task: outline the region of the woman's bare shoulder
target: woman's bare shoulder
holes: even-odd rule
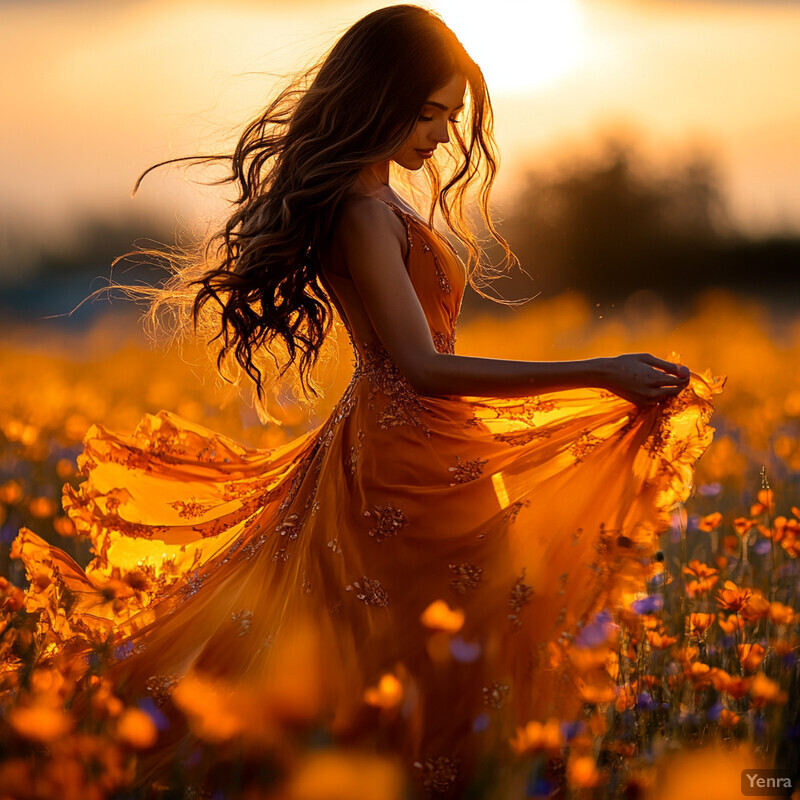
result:
[[[387,203],[376,197],[365,194],[349,194],[344,197],[339,206],[334,224],[334,236],[338,241],[352,244],[365,238],[384,238],[388,244],[397,240],[403,248],[406,240],[403,224]]]

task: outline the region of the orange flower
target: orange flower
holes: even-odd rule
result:
[[[354,750],[325,748],[306,751],[301,754],[278,796],[295,800],[314,798],[346,798],[350,800],[399,800],[403,796],[404,780],[401,766],[396,760],[384,755],[362,752]],[[268,793],[257,791],[244,792],[248,798],[266,798]],[[269,797],[277,796],[270,792]]]
[[[597,704],[603,704],[613,702],[617,694],[615,685],[611,681],[607,673],[604,671],[586,679],[578,678],[577,683],[578,691],[581,697],[586,703]]]
[[[509,741],[511,747],[517,755],[542,751],[558,751],[566,744],[559,720],[555,718],[550,718],[544,723],[534,720],[530,721],[523,727],[517,727],[515,734]]]
[[[745,536],[756,523],[755,522],[744,517],[739,517],[734,520],[733,525],[736,532],[739,536]]]
[[[615,702],[615,710],[619,713],[621,713],[628,709],[632,708],[636,702],[636,692],[630,684],[626,684],[620,687],[619,687]]]
[[[724,690],[731,698],[737,700],[742,698],[748,693],[752,682],[752,677],[744,678],[731,676],[731,677]]]
[[[705,594],[711,590],[718,583],[718,576],[715,575],[705,579],[690,581],[686,586],[686,590],[687,594],[691,599]]]
[[[759,514],[774,510],[774,497],[772,489],[763,489],[759,491],[757,496],[758,502],[751,506],[750,516],[755,516]]]
[[[748,693],[752,678],[742,678],[732,676],[723,669],[714,667],[709,672],[709,678],[712,685],[719,691],[725,692],[734,699],[739,699]]]
[[[722,543],[723,551],[734,556],[737,552],[739,547],[739,540],[737,536],[731,534],[723,537]]]
[[[790,535],[780,541],[781,545],[789,557],[796,558],[800,555],[800,537],[792,535]]]
[[[152,719],[148,714],[137,708],[127,708],[122,713],[117,721],[117,737],[120,741],[137,749],[145,749],[152,746],[156,741],[158,734],[157,728]]]
[[[769,604],[769,620],[778,625],[792,625],[797,621],[798,615],[792,608],[778,602],[774,602]]]
[[[724,729],[734,729],[739,723],[741,718],[737,714],[727,709],[722,709],[718,721],[719,726]]]
[[[721,614],[718,620],[718,624],[725,633],[731,634],[743,628],[745,623],[744,618],[743,618],[737,614],[731,614],[725,619]]]
[[[601,774],[597,769],[594,758],[587,756],[570,756],[567,767],[567,779],[570,785],[575,788],[590,788],[598,785],[601,780]]]
[[[727,685],[731,679],[730,674],[718,667],[710,668],[709,675],[710,682],[717,690],[722,691]]]
[[[444,600],[436,600],[427,607],[420,616],[421,621],[425,626],[434,630],[442,631],[448,633],[454,633],[461,629],[464,623],[465,616],[463,610],[451,610]]]
[[[751,621],[765,618],[769,615],[770,605],[768,600],[759,592],[754,592],[742,609],[741,614],[746,620]]]
[[[707,686],[711,683],[711,668],[707,664],[700,662],[693,662],[690,666],[687,672],[688,677],[691,679],[696,688]]]
[[[53,499],[45,497],[35,497],[30,500],[28,504],[28,510],[31,515],[39,519],[45,519],[53,516],[58,511],[58,505]]]
[[[721,512],[714,512],[714,513],[704,516],[700,521],[698,525],[698,529],[706,532],[710,532],[717,528],[723,519]]]
[[[760,671],[754,677],[750,687],[751,703],[753,707],[760,708],[770,703],[781,704],[786,702],[787,698],[787,693],[781,690],[778,683],[770,679]]]
[[[781,638],[773,642],[773,645],[775,654],[782,657],[793,653],[798,646],[798,641],[794,638],[789,640]]]
[[[773,520],[771,528],[761,523],[757,526],[761,534],[767,538],[770,538],[777,542],[782,541],[785,537],[790,535],[795,536],[800,532],[800,526],[797,521],[793,519],[789,520],[784,516],[778,516]]]
[[[677,641],[677,637],[672,637],[660,632],[652,631],[646,631],[646,637],[651,646],[661,650],[665,649]]]
[[[568,656],[570,660],[579,672],[584,673],[600,668],[604,666],[609,657],[609,650],[605,647],[585,648],[575,647],[571,647],[568,652]]]
[[[691,637],[698,638],[704,636],[708,629],[713,623],[717,614],[703,613],[691,613],[688,620],[688,632]]]
[[[724,589],[717,593],[717,603],[723,608],[727,610],[736,612],[741,611],[753,593],[750,589],[740,589],[736,584],[731,581],[725,581],[724,585]]]
[[[693,646],[687,646],[679,649],[676,653],[676,658],[686,666],[696,659],[699,653],[698,647]]]
[[[765,648],[756,643],[754,644],[742,644],[737,646],[737,649],[740,661],[744,669],[751,672],[757,669],[764,657],[765,653]]]
[[[53,519],[52,523],[55,530],[60,536],[68,537],[77,536],[78,533],[72,520],[66,516],[58,516]]]
[[[717,569],[709,567],[708,565],[697,560],[691,560],[688,565],[683,567],[683,573],[692,575],[698,579],[702,579],[717,575],[718,571]]]
[[[385,673],[380,678],[377,687],[370,687],[365,690],[364,696],[365,700],[368,704],[386,709],[395,707],[401,702],[403,692],[401,683],[392,673]]]
[[[29,705],[14,707],[8,715],[8,721],[17,732],[25,738],[44,743],[52,743],[70,732],[74,726],[75,721],[54,696],[44,696]]]
[[[23,488],[21,483],[13,479],[10,479],[0,486],[0,502],[9,505],[16,504],[22,499],[23,493]]]

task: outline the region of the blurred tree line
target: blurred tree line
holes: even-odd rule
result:
[[[531,168],[523,172],[521,187],[497,224],[526,271],[516,270],[487,288],[489,294],[511,299],[541,295],[548,298],[567,290],[581,291],[594,303],[622,302],[633,293],[649,290],[668,303],[682,304],[691,294],[712,286],[721,286],[775,302],[788,302],[800,286],[800,235],[750,239],[734,229],[727,215],[716,164],[709,155],[694,155],[658,174],[640,158],[635,141],[611,136],[594,160],[573,157],[554,170]],[[135,216],[112,219],[90,219],[76,229],[71,243],[16,243],[35,253],[26,269],[20,269],[8,252],[0,256],[0,311],[5,319],[26,315],[27,319],[69,313],[92,291],[106,285],[113,259],[140,244],[174,243],[175,231],[163,219]],[[162,266],[143,264],[128,260],[115,267],[112,278],[123,283],[158,283],[167,276]],[[468,288],[463,305],[466,316],[475,311],[506,313],[506,307],[486,301]],[[55,322],[83,324],[108,305],[98,302],[85,304],[70,318],[59,317]],[[502,251],[496,245],[485,254],[494,264],[502,261]],[[487,231],[477,231],[484,241],[489,241]]]
[[[636,291],[649,290],[669,301],[678,301],[709,286],[720,286],[773,300],[800,287],[800,237],[784,236],[750,239],[736,231],[730,223],[715,163],[708,155],[694,155],[685,162],[672,164],[665,175],[641,165],[636,146],[626,139],[610,138],[598,157],[591,161],[572,160],[564,167],[549,171],[531,168],[525,172],[520,190],[497,225],[528,274],[515,270],[492,286],[488,293],[511,299],[535,295],[552,296],[566,290],[579,290],[598,302],[621,301]],[[486,301],[471,291],[465,297],[464,308],[486,310]],[[489,258],[497,264],[503,256],[498,245],[489,250]]]

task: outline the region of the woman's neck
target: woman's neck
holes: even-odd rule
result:
[[[378,164],[362,169],[358,174],[353,186],[354,190],[362,193],[384,195],[387,190],[391,191],[389,185],[389,159]]]

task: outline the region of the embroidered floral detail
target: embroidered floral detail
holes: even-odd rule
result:
[[[286,495],[279,508],[282,511],[286,509],[295,498],[305,477],[312,458],[314,454],[313,451],[299,462],[297,470],[290,483]]]
[[[248,609],[243,609],[231,614],[233,621],[239,623],[237,634],[239,636],[243,636],[250,632],[253,614],[252,610]]]
[[[167,461],[174,460],[174,456],[183,456],[187,452],[185,447],[180,446],[173,436],[167,433],[157,433],[147,443],[146,450],[153,455]]]
[[[530,443],[531,441],[550,438],[550,433],[546,431],[537,429],[506,433],[494,433],[492,439],[503,442],[511,446],[522,446]]]
[[[291,552],[285,548],[280,548],[274,553],[272,557],[272,561],[275,562],[279,561],[285,562],[290,558]]]
[[[503,522],[514,522],[521,509],[530,505],[530,500],[518,500],[507,507],[504,511],[502,517]]]
[[[453,331],[448,335],[437,330],[432,332],[432,337],[434,345],[437,351],[441,353],[445,353],[454,354],[456,337],[455,331]]]
[[[380,412],[377,420],[382,430],[399,425],[412,425],[420,427],[427,439],[431,437],[431,432],[422,422],[418,414],[426,409],[420,397],[380,343],[371,342],[363,344],[364,350],[363,357],[359,355],[353,378],[365,376],[372,387],[368,397],[370,401],[380,392],[386,399],[386,404]],[[370,407],[375,408],[371,402]]]
[[[369,535],[374,537],[379,543],[388,537],[397,535],[400,528],[408,525],[408,521],[403,511],[390,504],[384,507],[377,505],[373,505],[371,510],[366,510],[363,517],[377,517],[376,525],[368,531]]]
[[[328,605],[328,610],[330,615],[336,615],[340,613],[343,605],[340,600],[336,600]]]
[[[128,535],[140,538],[151,539],[154,535],[164,532],[168,529],[167,526],[150,526],[143,523],[136,523],[130,522],[121,518],[116,518],[114,523],[118,530]]]
[[[472,481],[478,478],[482,475],[484,465],[488,463],[488,459],[477,458],[462,462],[461,457],[456,455],[457,466],[448,468],[449,472],[453,472],[453,482],[449,483],[452,486]]]
[[[453,758],[445,756],[434,758],[428,758],[422,763],[414,761],[414,767],[419,770],[424,788],[440,793],[446,792],[457,779],[461,762],[459,758]]]
[[[449,585],[456,593],[464,595],[468,589],[476,588],[479,584],[481,580],[483,570],[473,564],[464,562],[457,564],[449,564],[448,567],[456,576]]]
[[[195,570],[191,578],[179,589],[179,593],[182,597],[185,600],[194,595],[200,588],[208,577],[208,573],[198,574],[198,570]]]
[[[355,390],[355,385],[352,380],[338,401],[331,414],[331,420],[333,424],[337,424],[350,415],[356,403]],[[351,336],[349,330],[347,331],[354,349],[355,347]]]
[[[342,549],[339,545],[338,538],[333,538],[335,539],[327,541],[327,547],[331,549],[333,553],[338,554],[342,554]]]
[[[507,616],[511,621],[512,627],[517,628],[521,627],[522,622],[519,616],[524,606],[530,602],[530,598],[534,591],[531,585],[524,582],[526,568],[523,566],[521,574],[517,579],[511,590],[509,603],[512,613]]]
[[[558,596],[561,596],[565,594],[565,589],[568,579],[568,573],[562,573],[558,579],[560,586],[561,587],[557,593]]]
[[[575,442],[571,445],[570,450],[575,459],[575,463],[581,463],[594,448],[601,443],[602,439],[589,433],[585,433]]]
[[[359,429],[357,435],[357,444],[350,447],[350,451],[348,465],[350,474],[353,476],[356,474],[358,459],[363,443],[365,434],[363,430]]]
[[[297,539],[302,526],[302,522],[298,521],[298,514],[292,514],[287,517],[285,521],[277,525],[274,531],[281,536],[285,536],[289,540],[293,541]]]
[[[355,595],[358,599],[363,601],[366,605],[380,607],[389,607],[388,595],[378,579],[370,579],[363,575],[359,581],[354,581],[352,585],[346,586],[346,591],[350,591],[354,588],[360,591]]]
[[[493,682],[488,686],[482,688],[483,698],[483,705],[495,709],[501,709],[507,696],[510,690],[509,685],[504,684],[497,682]]]
[[[439,261],[437,254],[433,251],[433,256],[436,274],[438,279],[441,290],[445,293],[449,294],[451,291],[451,287],[446,274]]]
[[[145,683],[145,687],[146,691],[152,694],[155,703],[160,707],[164,706],[170,699],[172,688],[179,682],[179,677],[174,675],[155,675],[148,677]]]
[[[249,559],[262,547],[264,543],[269,537],[269,533],[265,531],[247,541],[242,547],[242,551],[246,558]]]
[[[525,414],[546,413],[555,410],[558,402],[554,399],[543,399],[539,394],[525,399],[522,407]]]
[[[304,593],[309,594],[312,592],[312,587],[310,583],[307,578],[305,570],[303,571],[302,580],[302,588]]]
[[[193,497],[188,501],[177,500],[168,504],[177,511],[179,516],[186,519],[192,519],[201,516],[205,513],[206,508]]]

